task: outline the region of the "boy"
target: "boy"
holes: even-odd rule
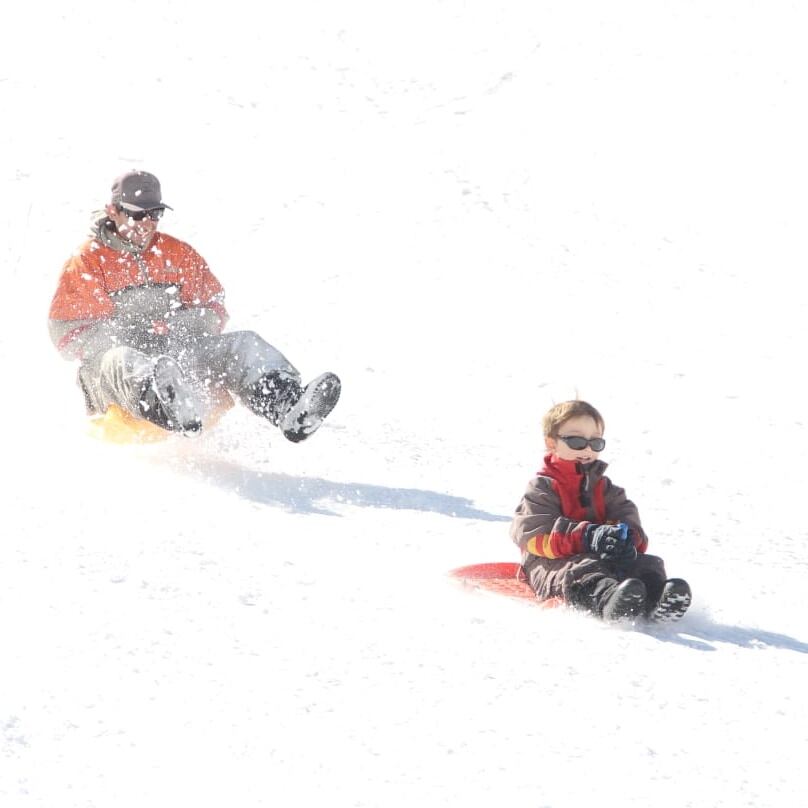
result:
[[[511,537],[521,550],[523,570],[539,599],[561,597],[565,603],[588,610],[608,621],[642,616],[652,620],[671,621],[681,618],[690,604],[691,594],[687,581],[667,578],[662,558],[645,554],[648,541],[642,528],[637,508],[626,496],[623,489],[613,484],[604,474],[607,464],[597,458],[605,447],[603,418],[595,408],[585,401],[573,400],[555,405],[543,418],[543,430],[547,451],[543,467],[529,483],[511,524]]]

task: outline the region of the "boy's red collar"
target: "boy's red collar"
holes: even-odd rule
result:
[[[565,460],[550,452],[544,456],[544,465],[541,472],[550,476],[566,477],[579,476],[582,472],[582,467],[577,461],[571,460]],[[595,469],[602,470],[606,468],[606,463],[600,460],[596,460],[590,464],[590,469]]]

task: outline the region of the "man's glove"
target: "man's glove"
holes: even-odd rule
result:
[[[597,554],[603,560],[629,562],[635,560],[637,556],[637,550],[633,543],[628,537],[628,527],[623,522],[616,525],[600,524],[593,524],[588,526],[584,535],[584,546],[587,551]]]

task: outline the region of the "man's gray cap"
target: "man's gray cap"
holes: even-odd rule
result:
[[[172,208],[162,201],[160,182],[153,174],[143,171],[130,171],[117,178],[112,185],[112,192],[111,203],[126,210],[135,211],[151,210],[159,208]]]

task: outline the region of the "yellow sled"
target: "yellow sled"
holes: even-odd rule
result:
[[[119,444],[127,444],[138,443],[143,444],[160,442],[175,434],[143,419],[138,418],[114,404],[108,407],[105,413],[91,417],[89,427],[91,435],[98,439]],[[214,426],[227,411],[233,407],[233,399],[228,395],[226,399],[222,397],[205,421],[204,426],[205,431]]]

